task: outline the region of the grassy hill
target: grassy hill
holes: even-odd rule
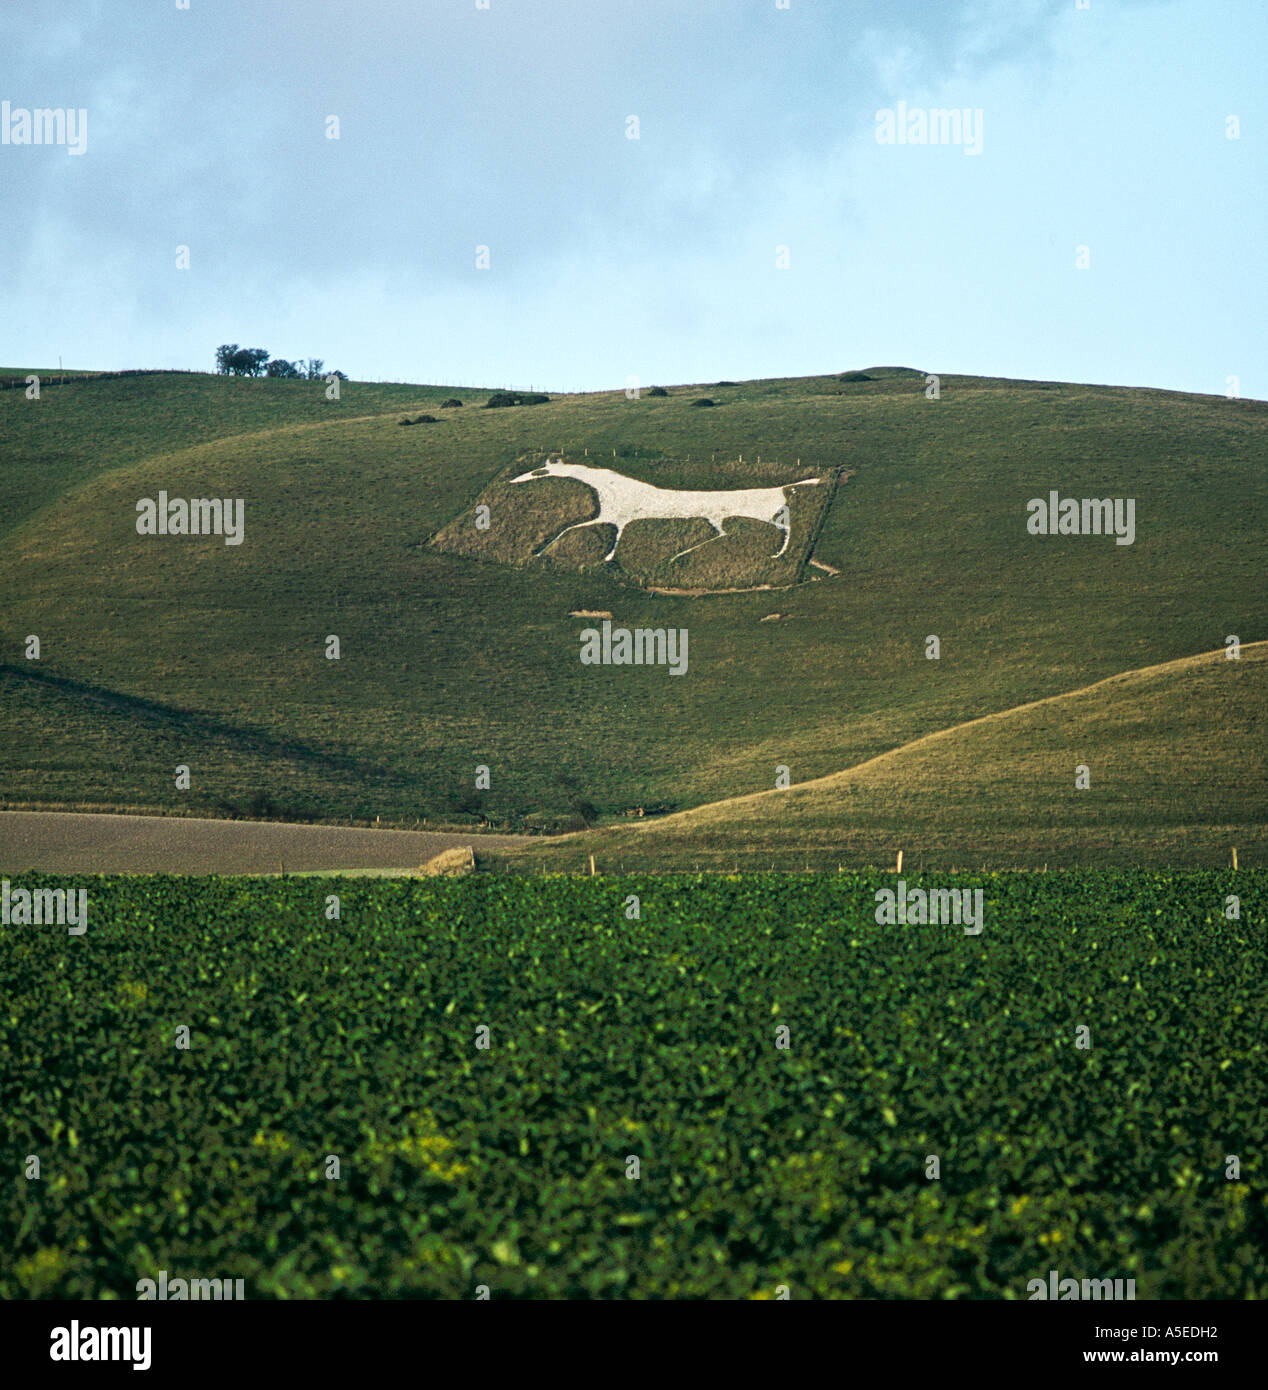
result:
[[[564,828],[658,804],[681,810],[769,789],[782,765],[796,784],[837,773],[939,730],[1113,676],[1263,636],[1268,404],[1161,392],[944,376],[941,401],[927,401],[920,373],[874,368],[863,374],[672,388],[665,398],[603,393],[483,410],[488,392],[346,382],[336,403],[315,383],[164,374],[45,383],[40,402],[0,390],[0,593],[0,804],[193,813]],[[520,459],[549,449],[672,487],[737,487],[844,469],[812,551],[819,579],[777,591],[685,597],[644,593],[618,566],[517,566],[441,551],[430,544]],[[657,667],[581,666],[577,612],[609,612],[620,625],[689,628],[691,669],[680,679]],[[246,541],[136,535],[136,501],[159,494],[244,498]],[[1135,497],[1137,540],[1027,534],[1026,501],[1053,488],[1066,497]],[[1192,807],[1201,824],[1263,822],[1262,799],[1252,776],[1218,784],[1221,801]],[[1022,780],[1012,800],[1000,789],[1001,830],[1041,811]],[[1256,660],[1242,660],[1246,719],[1264,710]],[[1146,860],[1178,848],[1155,843],[1146,817],[1137,852]],[[41,636],[41,660],[24,659],[26,635]],[[400,418],[422,411],[438,421],[402,429]],[[176,765],[191,767],[191,789],[175,789]],[[341,659],[325,659],[327,635],[340,636]],[[925,659],[927,635],[940,636],[941,659]],[[489,789],[476,788],[476,766],[489,768]]]
[[[1241,863],[1263,863],[1268,851],[1268,744],[1263,719],[1268,697],[1268,642],[1259,642],[1231,661],[1223,650],[1123,674],[1078,691],[1028,704],[930,735],[841,772],[798,786],[732,799],[654,821],[561,838],[496,860],[517,869],[582,870],[592,853],[604,869],[652,870],[669,862],[716,870],[806,867],[831,870],[843,862],[891,867],[900,848],[910,871],[1006,863],[1027,867],[1165,862],[1192,866],[1227,864],[1234,845]],[[1076,786],[1078,767],[1087,768],[1087,787]]]

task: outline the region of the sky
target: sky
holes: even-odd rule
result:
[[[72,0],[30,7],[6,8],[0,86],[10,120],[0,131],[0,366],[212,369],[217,344],[260,346],[284,358],[319,357],[354,378],[566,391],[836,372],[873,365],[1268,397],[1268,161],[1268,6],[1261,0],[750,0],[146,0]],[[87,112],[81,144],[22,144],[14,112],[41,108]],[[939,143],[898,143],[933,110],[971,113]]]

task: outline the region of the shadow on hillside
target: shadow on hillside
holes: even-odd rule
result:
[[[77,679],[31,670],[8,663],[0,663],[0,675],[65,694],[129,717],[180,730],[201,737],[226,741],[239,749],[305,764],[381,780],[393,785],[405,785],[409,781],[402,774],[364,759],[317,748],[296,739],[283,739],[203,713],[184,710],[143,697],[133,696]]]

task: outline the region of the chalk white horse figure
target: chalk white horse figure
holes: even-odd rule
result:
[[[808,478],[795,483],[763,488],[717,491],[694,491],[659,488],[608,469],[566,463],[560,458],[510,480],[516,484],[552,477],[572,478],[588,485],[598,496],[599,510],[596,517],[566,526],[534,553],[539,557],[569,531],[611,523],[617,532],[605,561],[613,560],[624,527],[634,520],[701,518],[709,522],[717,533],[669,558],[675,560],[726,534],[723,523],[727,517],[749,518],[772,524],[783,531],[783,542],[774,557],[784,554],[791,538],[785,489],[822,482],[820,478]]]

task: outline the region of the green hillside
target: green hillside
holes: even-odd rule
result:
[[[338,403],[317,383],[170,374],[46,383],[39,402],[0,390],[0,589],[5,599],[0,636],[0,802],[8,806],[121,807],[171,812],[566,828],[656,805],[679,810],[771,788],[781,765],[796,783],[830,775],[944,728],[1126,672],[1263,636],[1268,404],[1153,391],[945,377],[940,401],[926,400],[922,374],[869,368],[863,381],[836,376],[685,387],[631,401],[621,392],[556,398],[544,404],[483,410],[488,391],[344,382]],[[690,597],[646,593],[617,565],[516,565],[438,550],[432,543],[520,459],[550,452],[586,459],[668,488],[736,488],[842,469],[802,582],[787,589]],[[615,624],[690,630],[690,670],[580,664],[578,612],[610,613]],[[1065,496],[1136,498],[1135,544],[1103,536],[1030,536],[1025,503],[1054,489]],[[158,496],[243,498],[246,539],[137,535],[136,502]],[[1230,788],[1226,821],[1263,819],[1249,778]],[[26,635],[40,635],[41,660],[24,659]],[[190,790],[175,789],[176,765],[191,767]],[[925,659],[928,635],[941,638],[940,660]],[[340,636],[340,660],[324,657],[329,634]],[[489,768],[489,789],[476,788],[476,766]],[[400,426],[421,411],[437,422]]]
[[[1232,661],[1221,651],[1124,674],[1076,692],[1033,703],[931,735],[849,769],[806,784],[721,802],[662,819],[566,837],[495,859],[517,869],[583,870],[591,853],[603,869],[653,870],[669,862],[715,870],[807,867],[832,870],[842,863],[892,867],[901,848],[909,869],[954,869],[1006,862],[1019,867],[1122,865],[1150,862],[1209,867],[1229,863],[1234,846],[1243,865],[1268,860],[1268,744],[1263,719],[1268,697],[1268,642],[1259,642]],[[1086,768],[1086,786],[1079,787],[1078,768]]]

